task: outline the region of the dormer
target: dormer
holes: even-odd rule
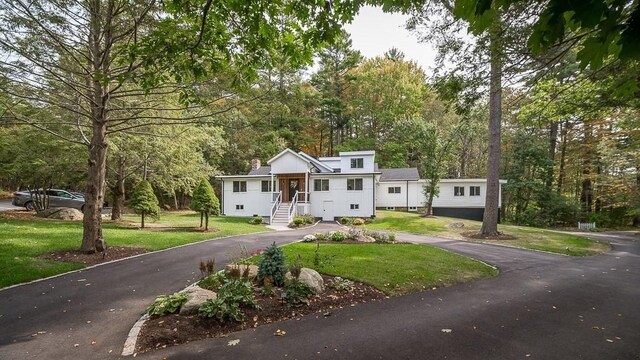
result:
[[[371,173],[375,171],[374,162],[375,164],[375,151],[353,151],[349,152],[339,152],[340,164],[340,173]]]

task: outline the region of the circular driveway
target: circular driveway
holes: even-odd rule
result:
[[[399,240],[430,244],[485,261],[500,268],[500,276],[473,283],[392,298],[335,311],[330,318],[307,316],[298,321],[287,321],[232,334],[228,338],[208,339],[145,354],[137,354],[137,358],[294,359],[324,358],[365,359],[378,358],[491,359],[535,358],[548,359],[635,359],[640,357],[640,244],[632,237],[612,237],[613,250],[606,254],[585,258],[575,258],[532,251],[399,233]],[[0,359],[42,358],[47,359],[97,359],[118,357],[130,328],[155,295],[177,291],[198,278],[198,260],[214,256],[220,267],[241,243],[251,251],[274,242],[282,244],[300,239],[304,233],[328,230],[335,225],[321,223],[318,228],[285,232],[256,234],[219,239],[145,255],[22,286],[0,291]],[[287,331],[284,337],[272,336],[277,328]],[[227,346],[231,339],[240,341],[236,346]]]

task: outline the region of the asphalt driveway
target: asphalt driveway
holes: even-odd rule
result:
[[[502,247],[404,234],[399,234],[401,240],[428,243],[489,262],[501,268],[500,276],[478,282],[399,297],[340,310],[326,318],[311,316],[233,334],[226,338],[210,339],[144,354],[137,354],[137,358],[294,359],[324,358],[365,359],[375,358],[496,359],[532,358],[549,359],[635,359],[640,358],[640,260],[640,244],[629,239],[614,239],[614,250],[607,254],[586,258],[575,258]],[[214,256],[220,266],[238,244],[245,244],[250,251],[264,247],[274,241],[280,244],[297,240],[305,231],[297,231],[241,236],[210,241],[113,263],[0,292],[0,359],[99,359],[119,356],[128,331],[144,309],[156,295],[180,290],[198,277],[198,259]],[[272,336],[277,328],[288,331],[285,337]],[[322,225],[308,232],[330,229],[332,225]],[[228,341],[241,340],[236,346],[228,346]]]

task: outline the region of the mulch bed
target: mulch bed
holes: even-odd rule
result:
[[[268,297],[256,294],[261,309],[244,308],[245,320],[241,322],[231,322],[222,323],[214,319],[202,319],[196,315],[186,316],[175,314],[151,317],[142,328],[136,344],[136,352],[142,352],[211,337],[220,337],[230,333],[289,319],[298,319],[305,315],[320,317],[331,316],[332,312],[357,304],[383,299],[387,297],[384,293],[366,284],[355,282],[353,291],[340,291],[326,287],[324,293],[311,297],[309,305],[290,308],[276,296]],[[333,277],[322,275],[325,283]]]
[[[0,219],[17,220],[29,221],[30,220],[42,220],[42,218],[37,217],[35,211],[19,210],[9,210],[7,211],[0,212]],[[44,219],[47,220],[49,219]]]
[[[41,258],[58,261],[84,264],[85,265],[93,265],[106,262],[124,258],[148,252],[143,248],[114,246],[108,246],[107,251],[103,253],[85,254],[77,250],[63,251],[44,254],[39,256]]]
[[[468,238],[482,240],[515,240],[518,238],[517,237],[510,235],[502,233],[501,233],[497,236],[484,236],[477,232],[465,232],[460,234]]]

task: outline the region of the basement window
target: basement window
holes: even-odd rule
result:
[[[244,210],[244,205],[236,205],[236,210]]]
[[[417,211],[417,207],[409,207],[408,210],[411,211]]]
[[[359,210],[359,204],[350,204],[350,209],[353,210]]]

